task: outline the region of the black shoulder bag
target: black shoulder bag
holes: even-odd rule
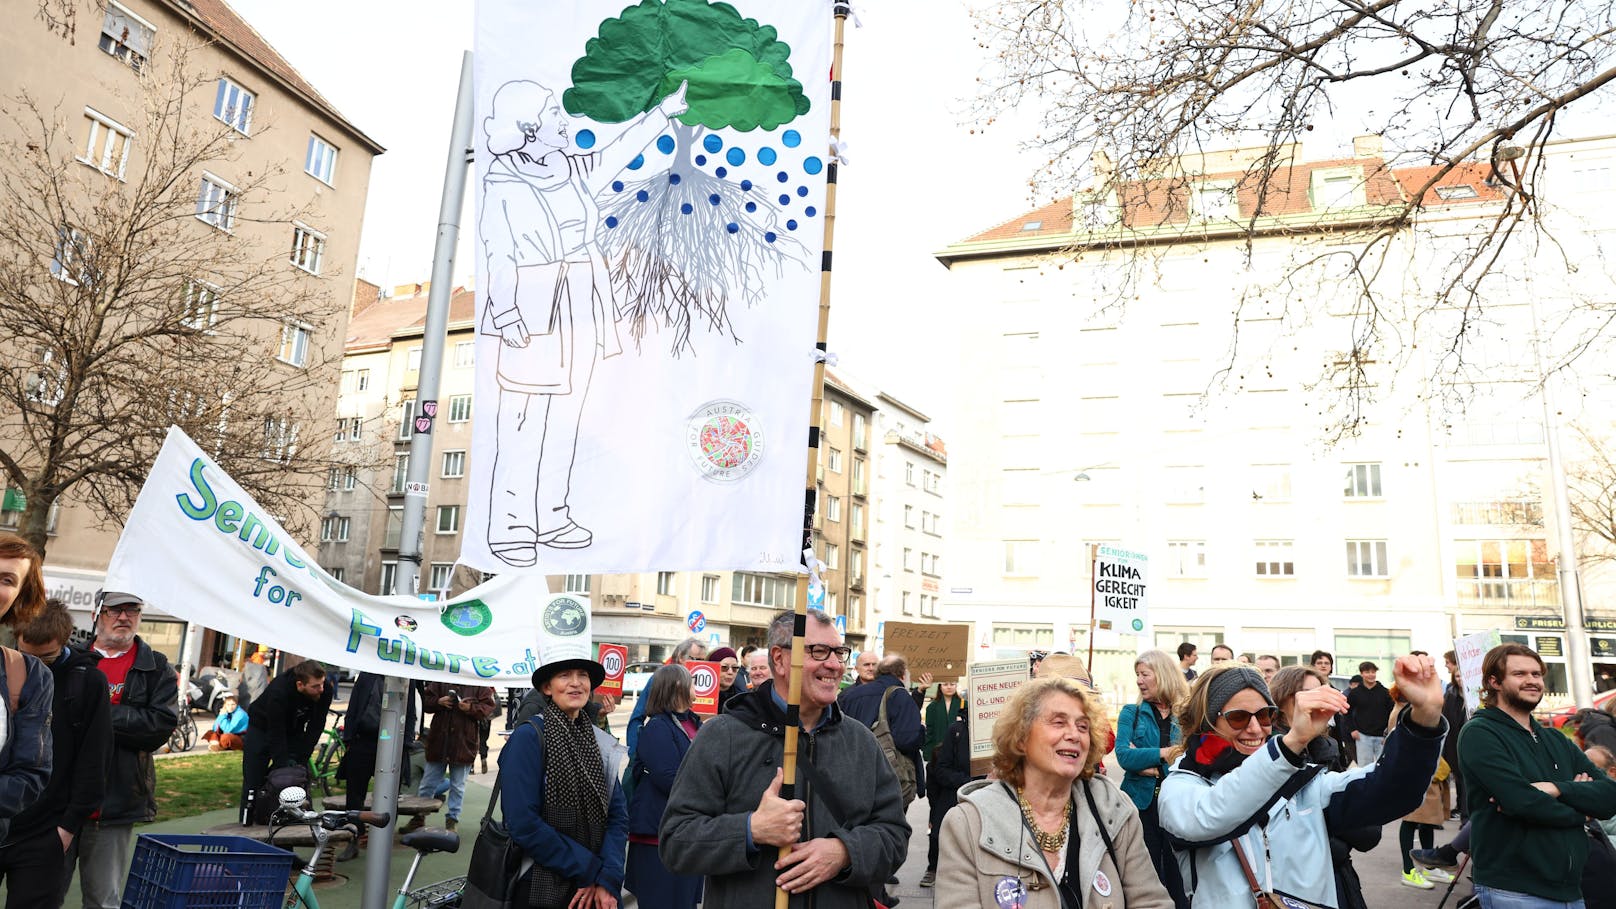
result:
[[[478,834],[472,850],[460,902],[461,909],[510,909],[514,906],[527,904],[526,889],[521,890],[523,899],[517,901],[518,883],[526,878],[522,868],[526,859],[523,848],[512,840],[504,822],[495,816],[501,790],[500,774],[497,774],[487,810],[481,821]],[[543,779],[543,731],[536,717],[529,719],[539,736],[540,778]]]

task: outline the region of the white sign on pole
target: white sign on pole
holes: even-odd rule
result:
[[[1144,554],[1101,543],[1095,550],[1093,599],[1096,623],[1098,631],[1143,634],[1147,624],[1147,558]]]
[[[986,764],[993,755],[992,733],[994,724],[1015,691],[1030,678],[1030,665],[1026,657],[1007,660],[973,663],[968,668],[969,722],[972,774],[985,773]]]
[[[1502,643],[1500,631],[1495,629],[1468,635],[1455,639],[1455,654],[1458,659],[1467,708],[1471,713],[1480,708],[1480,695],[1483,689],[1483,664],[1486,653]]]

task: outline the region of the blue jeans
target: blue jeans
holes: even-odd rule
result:
[[[444,781],[446,770],[449,781],[446,806],[446,815],[448,819],[455,820],[459,818],[464,798],[466,778],[471,765],[467,764],[459,765],[442,762],[425,762],[422,780],[417,794],[422,797],[433,797]]]
[[[1480,901],[1483,909],[1585,909],[1584,900],[1580,899],[1571,902],[1552,900],[1527,894],[1499,889],[1476,884],[1474,890]]]
[[[1385,738],[1360,734],[1356,742],[1356,762],[1358,766],[1363,767],[1371,766],[1376,763],[1384,750]]]

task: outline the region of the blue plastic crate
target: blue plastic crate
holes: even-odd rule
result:
[[[185,909],[189,907],[231,907],[235,909],[280,909],[284,903],[284,894],[297,856],[289,851],[244,837],[171,834],[143,834],[138,837],[132,865],[123,894],[122,909]]]

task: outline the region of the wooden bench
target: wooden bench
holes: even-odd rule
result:
[[[305,825],[300,824],[278,828],[271,843],[269,826],[244,826],[233,822],[210,827],[202,831],[203,835],[239,836],[281,847],[313,847],[315,843],[314,833]],[[353,831],[348,829],[330,830],[327,848],[316,867],[315,882],[338,881],[339,877],[334,870],[336,859],[354,839]],[[293,867],[294,874],[302,870],[302,860]]]
[[[408,823],[396,823],[392,826],[398,835],[424,827],[426,817],[441,810],[444,804],[443,800],[435,798],[400,794],[395,812],[398,820],[409,817]],[[322,809],[327,810],[339,810],[347,808],[346,795],[342,793],[334,793],[322,799]],[[368,793],[362,810],[372,810],[372,795]]]

